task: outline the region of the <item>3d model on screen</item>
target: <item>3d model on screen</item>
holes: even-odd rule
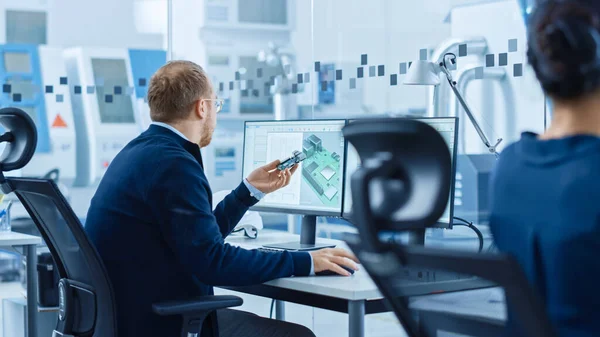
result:
[[[303,140],[303,152],[306,156],[302,171],[302,176],[304,180],[316,194],[324,205],[334,205],[337,203],[336,196],[339,192],[341,172],[340,162],[341,156],[333,151],[333,153],[324,148],[322,140],[317,136],[312,134]]]

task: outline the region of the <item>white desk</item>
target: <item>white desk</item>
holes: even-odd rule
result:
[[[459,335],[501,337],[506,335],[505,328],[507,317],[503,291],[499,288],[489,288],[487,289],[473,290],[466,292],[462,292],[429,296],[424,296],[420,298],[412,298],[410,302],[411,309],[417,312],[419,317],[419,328],[434,337],[438,331],[452,332]]]
[[[276,299],[276,319],[285,320],[285,313],[283,302],[291,302],[349,314],[349,337],[364,337],[364,315],[389,311],[385,306],[383,298],[378,289],[366,272],[360,270],[350,277],[336,276],[298,277],[283,278],[267,282],[261,285],[245,287],[226,287],[226,289],[259,296]],[[256,249],[266,244],[299,241],[299,235],[276,231],[262,230],[257,239],[251,239],[240,236],[229,236],[225,242],[247,249]],[[319,242],[333,243],[342,248],[347,248],[346,244],[340,241],[323,239],[318,239]]]
[[[265,285],[273,286],[286,289],[309,292],[315,294],[348,300],[361,300],[383,298],[378,289],[366,272],[360,270],[350,277],[336,276],[302,277],[294,277],[279,279],[265,283]],[[225,241],[231,244],[237,246],[247,249],[255,249],[267,244],[298,241],[300,236],[282,232],[265,230],[260,232],[258,240],[249,239],[242,236],[231,236]],[[323,239],[319,239],[318,241],[337,245],[337,247],[348,249],[347,245],[342,241]]]
[[[267,282],[261,285],[244,287],[226,287],[226,289],[269,298],[277,300],[276,318],[283,320],[285,315],[283,302],[291,302],[349,314],[349,337],[364,337],[364,315],[389,311],[379,290],[365,271],[360,270],[350,277],[336,276],[298,277],[283,278]],[[247,249],[255,249],[267,244],[296,241],[300,241],[298,235],[275,231],[264,230],[260,232],[257,239],[251,239],[240,236],[229,236],[225,242]],[[402,293],[408,296],[424,295],[436,292],[437,284],[429,287],[421,282],[407,282],[403,287]],[[333,240],[319,239],[320,242],[331,243],[343,248],[348,248],[344,242]]]
[[[410,303],[411,309],[418,310],[442,312],[450,312],[466,316],[477,316],[483,318],[498,320],[507,320],[504,298],[504,293],[501,288],[489,288],[485,289],[473,290],[466,292],[461,292],[435,295],[412,298]]]
[[[37,333],[37,319],[38,297],[37,290],[38,286],[37,281],[37,259],[36,246],[42,243],[42,241],[40,237],[11,232],[0,233],[0,249],[9,249],[22,247],[21,251],[17,250],[18,253],[26,255],[27,267],[26,271],[27,275],[27,337],[35,337]]]

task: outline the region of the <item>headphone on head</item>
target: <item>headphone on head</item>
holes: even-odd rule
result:
[[[535,70],[538,77],[545,91],[562,98],[569,98],[576,97],[594,90],[600,86],[600,15],[591,9],[581,0],[549,0],[540,4],[536,9],[532,18],[528,42],[529,46],[527,54],[529,62]],[[544,23],[544,19],[550,22]]]

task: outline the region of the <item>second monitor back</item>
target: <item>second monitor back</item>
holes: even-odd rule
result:
[[[441,133],[449,146],[452,160],[451,171],[452,182],[449,200],[446,211],[443,217],[436,223],[434,227],[452,229],[454,213],[454,181],[456,174],[457,148],[456,145],[458,141],[458,117],[441,117],[425,118],[401,117],[404,118],[412,118],[426,123],[434,127],[437,131]],[[352,201],[350,187],[350,181],[353,173],[358,168],[360,164],[357,152],[351,145],[347,145],[346,170],[345,174],[346,180],[345,184],[343,210],[343,217],[352,223]],[[414,243],[423,244],[424,240],[424,233],[409,233],[409,239]],[[357,119],[348,121],[350,124]]]

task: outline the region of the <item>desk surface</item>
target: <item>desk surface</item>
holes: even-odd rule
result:
[[[0,232],[0,247],[8,247],[28,245],[37,245],[43,243],[40,237],[29,235],[13,232]]]
[[[349,277],[336,276],[294,277],[279,279],[265,283],[265,285],[279,288],[292,290],[353,301],[362,300],[376,300],[382,298],[381,294],[367,273],[361,270]],[[410,302],[410,308],[443,312],[448,311],[470,316],[476,316],[505,320],[505,304],[502,290],[497,288],[488,289],[472,290],[446,294],[413,297]],[[258,239],[251,239],[241,236],[230,236],[226,241],[230,244],[248,249],[256,249],[265,244],[298,241],[300,236],[278,231],[262,230],[259,234]],[[348,248],[345,243],[337,240],[319,239],[319,242],[333,243],[342,248]]]
[[[360,270],[350,277],[336,276],[291,277],[274,280],[264,284],[280,288],[312,293],[315,294],[349,300],[381,299],[382,297],[378,289],[369,276],[365,271]],[[299,235],[276,231],[264,230],[259,233],[258,239],[250,239],[242,236],[234,235],[227,238],[226,242],[235,246],[239,246],[246,249],[255,249],[267,244],[299,241]],[[346,244],[342,241],[323,239],[319,239],[318,242],[335,243],[338,247],[347,248]]]
[[[465,316],[486,318],[494,320],[504,321],[507,319],[504,292],[501,288],[490,288],[486,289],[473,290],[461,292],[417,297],[411,298],[410,303],[411,309],[439,312],[448,312]]]

